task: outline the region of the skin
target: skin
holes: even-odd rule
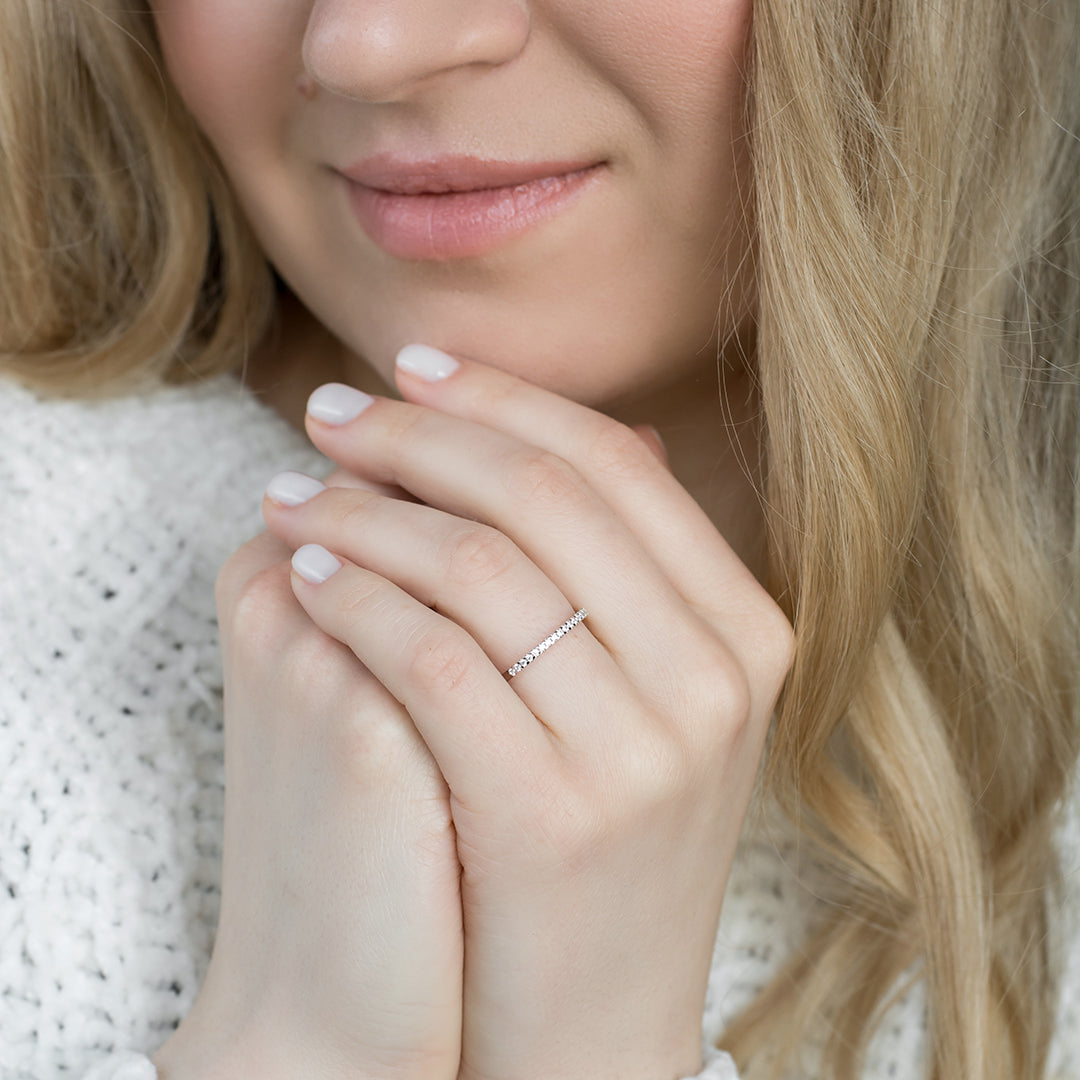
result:
[[[284,415],[301,425],[306,395],[330,378],[382,393],[393,392],[393,356],[405,343],[422,342],[502,368],[630,423],[659,427],[676,472],[757,574],[763,573],[760,515],[741,460],[756,461],[755,401],[737,362],[723,362],[724,400],[719,393],[717,347],[751,317],[755,294],[740,192],[748,192],[743,117],[746,90],[742,68],[750,22],[751,0],[693,0],[680,4],[677,20],[664,0],[471,0],[451,5],[430,0],[402,3],[313,0],[156,0],[155,16],[170,75],[223,161],[265,250],[312,318],[294,304],[287,309],[289,348],[264,348],[248,373],[248,382]],[[396,260],[382,252],[360,229],[332,170],[385,147],[421,154],[459,152],[506,160],[607,159],[607,181],[571,211],[485,257],[445,262]]]
[[[226,677],[226,823],[222,912],[211,968],[196,1007],[155,1059],[165,1080],[236,1075],[495,1078],[688,1075],[700,1067],[700,1015],[720,906],[773,705],[790,662],[791,628],[757,580],[761,542],[739,451],[753,455],[754,425],[718,436],[723,417],[754,415],[738,371],[717,391],[717,339],[737,331],[753,305],[737,194],[748,1],[685,3],[675,24],[662,0],[462,0],[458,3],[297,0],[164,0],[154,11],[171,76],[219,153],[270,258],[298,297],[276,345],[258,355],[253,382],[284,415],[296,417],[309,389],[331,376],[380,394],[353,418],[304,417],[310,439],[343,470],[303,502],[264,501],[267,530],[228,561],[217,587]],[[597,156],[610,163],[603,184],[560,217],[484,256],[443,262],[393,260],[360,231],[331,169],[386,146],[521,160]],[[435,382],[393,368],[398,347],[419,339],[454,354],[458,368]],[[589,618],[512,682],[502,671],[584,602]],[[317,584],[289,566],[289,554],[311,543],[334,555],[335,572]],[[649,418],[668,435],[670,465],[655,437],[627,426]]]

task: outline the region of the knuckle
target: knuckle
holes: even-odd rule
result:
[[[747,640],[754,640],[757,654],[773,659],[773,666],[787,670],[791,663],[795,649],[796,639],[795,631],[791,621],[780,605],[763,586],[758,585],[747,598],[744,607],[744,635]]]
[[[469,588],[482,587],[502,576],[516,563],[518,554],[516,546],[500,532],[487,526],[475,526],[458,533],[449,540],[449,550],[446,557],[446,579],[453,585]]]
[[[215,605],[219,625],[226,625],[230,619],[236,596],[242,583],[239,567],[235,553],[220,568],[215,579],[214,588]]]
[[[714,647],[706,650],[686,671],[684,684],[691,696],[694,714],[706,717],[705,729],[725,747],[739,738],[749,723],[751,715],[751,687],[746,671],[733,654],[718,641]]]
[[[423,693],[441,696],[450,695],[470,699],[478,696],[476,664],[471,652],[453,636],[440,629],[421,631],[412,645],[406,673],[410,683]]]
[[[242,642],[249,649],[257,652],[274,648],[283,635],[286,624],[295,612],[295,602],[289,582],[289,569],[287,563],[280,563],[256,572],[232,590],[226,611],[219,613],[219,624],[223,635],[235,642]]]
[[[343,536],[351,535],[363,529],[370,520],[371,512],[371,504],[376,498],[375,494],[359,489],[348,489],[340,488],[333,492],[335,508],[336,525]]]
[[[429,421],[426,412],[422,409],[400,405],[392,410],[387,410],[381,418],[384,428],[383,435],[386,445],[390,448],[399,462],[404,455],[407,447],[411,446],[423,432]]]
[[[283,675],[283,685],[332,688],[335,694],[340,695],[343,682],[343,673],[352,670],[352,665],[342,662],[347,650],[338,642],[322,631],[308,620],[303,620],[295,628],[289,639],[287,653],[284,660],[281,655],[268,654],[267,659]]]
[[[764,652],[771,658],[778,685],[782,683],[790,670],[794,661],[796,645],[796,637],[793,625],[777,604],[771,603],[763,637]]]
[[[329,736],[333,749],[333,759],[344,774],[370,793],[375,785],[381,785],[386,792],[396,790],[400,793],[404,780],[415,779],[430,770],[430,757],[407,716],[396,704],[380,700],[369,694],[359,702],[359,706],[342,714],[339,722],[330,726]]]
[[[585,462],[590,472],[607,479],[615,480],[638,481],[655,474],[658,467],[657,459],[637,433],[624,424],[613,421],[600,425],[592,438],[588,440],[585,451]]]
[[[482,404],[484,411],[492,415],[510,415],[522,409],[529,409],[533,407],[533,398],[535,388],[516,379],[497,380],[497,382],[484,388]]]
[[[247,581],[255,574],[288,558],[290,550],[271,533],[263,531],[234,551],[220,568],[215,580],[215,599],[219,620],[227,620],[237,597]]]
[[[578,505],[584,494],[584,482],[581,476],[566,460],[549,451],[532,449],[522,454],[509,473],[512,493],[522,502],[550,506],[566,504]]]
[[[387,594],[387,585],[376,575],[351,573],[340,583],[335,601],[339,611],[346,621],[369,619],[377,616],[381,601]]]

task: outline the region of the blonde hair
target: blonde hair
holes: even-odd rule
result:
[[[98,397],[155,377],[176,383],[232,368],[264,331],[273,298],[269,271],[214,157],[164,75],[150,15],[136,3],[4,0],[0,21],[0,368],[45,392]]]
[[[1051,916],[1057,871],[1052,833],[1078,754],[1080,379],[1080,8],[1073,0],[985,0],[945,6],[925,0],[789,1],[755,4],[752,129],[760,295],[757,360],[766,426],[772,588],[796,624],[797,656],[778,711],[768,777],[774,790],[832,872],[835,889],[810,942],[725,1037],[750,1077],[778,1075],[807,1031],[827,1029],[828,1076],[856,1077],[870,1032],[908,975],[922,976],[927,993],[931,1077],[1031,1080],[1042,1076],[1054,1017]]]
[[[945,7],[921,0],[755,0],[751,132],[759,295],[756,363],[764,408],[772,589],[796,624],[797,659],[780,703],[767,772],[770,785],[835,885],[810,941],[724,1037],[748,1077],[780,1076],[815,1030],[828,1025],[823,1074],[839,1080],[856,1077],[870,1034],[905,979],[926,981],[932,1077],[1033,1080],[1041,1075],[1053,1023],[1052,890],[1057,875],[1052,830],[1078,755],[1078,510],[1080,317],[1078,7],[1072,0],[975,0]],[[213,157],[164,78],[149,16],[130,3],[7,0],[0,14],[0,281],[0,368],[45,391],[94,395],[148,376],[179,382],[238,366],[267,323],[271,293],[268,271]]]

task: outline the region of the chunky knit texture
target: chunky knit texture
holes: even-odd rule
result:
[[[228,377],[187,388],[158,388],[110,402],[45,402],[12,382],[0,382],[0,495],[5,513],[0,542],[0,1080],[51,1080],[56,1077],[139,1080],[155,1076],[147,1058],[188,1011],[206,968],[218,911],[222,812],[222,678],[212,594],[217,569],[237,546],[261,529],[259,503],[267,479],[286,466],[324,476],[331,465],[276,415]],[[767,828],[746,831],[730,882],[713,961],[702,1031],[709,1044],[798,946],[814,913],[812,882],[795,870],[795,847]],[[924,1014],[918,987],[892,1009],[874,1039],[866,1073],[868,1080],[916,1080],[924,1074]],[[1062,923],[1067,967],[1051,1076],[1080,1075],[1080,970],[1070,923]],[[1080,867],[1080,825],[1073,818],[1061,836],[1068,870]],[[737,1080],[727,1055],[710,1052],[701,1080]]]

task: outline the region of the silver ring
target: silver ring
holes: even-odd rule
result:
[[[540,655],[587,617],[588,613],[586,609],[582,608],[550,635],[513,665],[505,673],[506,678],[511,678],[517,675]]]

